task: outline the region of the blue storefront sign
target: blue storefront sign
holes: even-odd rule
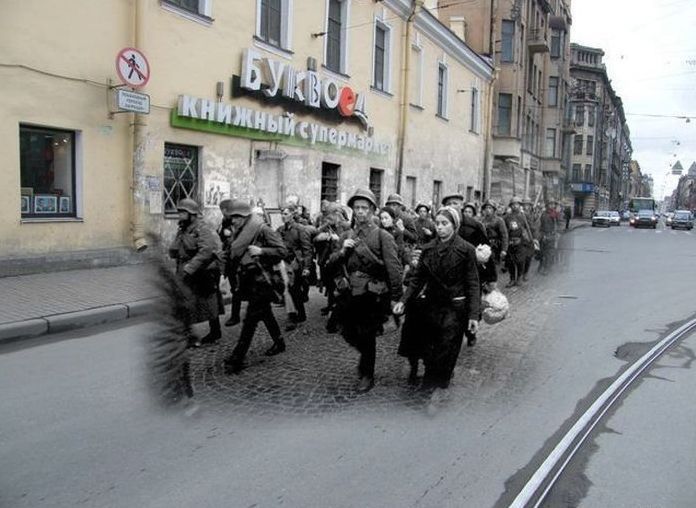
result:
[[[584,193],[588,194],[593,192],[594,190],[594,184],[592,183],[571,183],[571,191],[573,192],[580,193]]]

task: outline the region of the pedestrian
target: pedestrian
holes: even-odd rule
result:
[[[307,229],[296,222],[296,212],[295,207],[284,207],[280,215],[284,224],[276,230],[284,242],[286,249],[285,261],[288,273],[288,291],[292,300],[294,311],[289,313],[289,323],[285,331],[294,330],[298,324],[306,321],[305,303],[307,299],[307,290],[309,286],[310,269],[313,265],[313,250],[310,235]]]
[[[388,206],[394,209],[396,218],[396,226],[404,233],[404,243],[415,245],[418,241],[418,237],[414,221],[410,218],[406,212],[406,207],[401,196],[398,194],[392,194],[388,196],[385,206]]]
[[[380,228],[386,231],[393,237],[397,247],[397,254],[402,264],[406,264],[408,262],[405,258],[404,230],[399,229],[396,225],[396,213],[394,209],[389,206],[385,206],[379,211]]]
[[[226,263],[223,263],[223,276],[228,279],[231,295],[231,312],[230,317],[224,322],[225,326],[234,326],[241,322],[240,313],[241,315],[241,301],[237,289],[238,285],[237,274],[232,271],[230,266]],[[232,219],[230,206],[232,202],[232,199],[225,199],[220,202],[220,207],[223,217],[218,233],[222,244],[223,256],[223,260],[226,259],[234,233],[234,228]]]
[[[488,245],[489,243],[484,226],[478,221],[469,215],[463,214],[464,202],[464,196],[458,193],[454,193],[444,197],[442,201],[442,206],[450,206],[454,208],[460,213],[461,223],[458,230],[458,234],[465,240],[475,247],[483,244]]]
[[[493,201],[487,200],[484,204],[482,209],[483,217],[483,221],[493,254],[494,263],[499,264],[504,261],[507,254],[508,246],[508,234],[504,219],[496,215],[497,207]]]
[[[217,342],[221,336],[219,316],[224,313],[224,306],[219,286],[222,250],[222,246],[219,238],[200,216],[199,206],[193,199],[185,198],[176,205],[179,214],[178,229],[176,236],[169,249],[169,256],[176,260],[176,272],[193,295],[192,323],[209,321],[209,333],[202,338],[193,340],[190,345],[196,347]]]
[[[415,222],[415,226],[418,238],[417,243],[418,246],[422,246],[435,238],[435,226],[433,221],[430,216],[430,207],[425,204],[419,204],[415,210],[418,216]]]
[[[565,208],[564,209],[565,229],[568,231],[571,218],[571,210],[570,205],[567,205],[563,207]]]
[[[553,199],[549,199],[546,204],[546,212],[540,218],[540,224],[538,234],[538,239],[540,247],[540,255],[539,272],[543,275],[547,275],[552,267],[556,248],[558,224],[558,215],[555,209],[557,202]]]
[[[322,224],[319,226],[317,235],[313,238],[317,260],[319,267],[321,280],[327,299],[327,305],[320,310],[322,315],[329,315],[334,308],[335,298],[335,285],[334,281],[335,275],[328,265],[330,255],[340,249],[339,240],[341,234],[350,229],[350,224],[343,215],[343,210],[341,206],[335,203],[329,203],[326,212],[326,216]],[[330,320],[327,324],[327,331],[334,333],[336,330],[335,322]]]
[[[358,189],[348,202],[348,206],[352,208],[354,223],[351,229],[342,234],[340,239],[341,249],[330,256],[330,264],[335,273],[341,275],[343,279],[339,285],[343,290],[339,297],[335,311],[344,339],[360,352],[359,370],[359,380],[356,390],[361,393],[369,391],[374,385],[374,377],[377,333],[385,318],[384,312],[386,307],[383,303],[387,298],[392,304],[390,310],[402,296],[402,273],[401,264],[398,258],[396,243],[391,235],[376,226],[373,219],[377,206],[374,194],[366,189]]]
[[[245,366],[244,361],[259,322],[263,321],[274,344],[264,353],[268,356],[276,355],[285,351],[286,345],[281,335],[280,329],[272,311],[271,303],[277,300],[279,291],[282,295],[282,288],[278,289],[277,278],[273,273],[273,266],[281,261],[286,255],[286,248],[280,236],[266,224],[261,216],[252,213],[250,205],[245,201],[234,199],[229,206],[235,234],[230,246],[226,262],[231,264],[232,269],[238,272],[240,298],[248,303],[239,338],[233,352],[224,362],[226,372],[239,373]]]
[[[526,216],[521,209],[521,200],[517,197],[513,197],[510,203],[511,211],[505,217],[505,222],[508,232],[509,241],[508,254],[508,270],[511,277],[507,287],[512,287],[518,285],[524,276],[525,263],[529,254],[529,245],[533,238]]]
[[[459,211],[451,207],[443,207],[438,211],[435,222],[437,238],[425,245],[401,301],[394,308],[395,313],[407,312],[406,321],[415,322],[408,314],[418,311],[417,319],[422,325],[414,329],[404,325],[398,354],[407,356],[411,365],[409,383],[414,383],[419,356],[424,359],[425,371],[422,387],[427,390],[445,389],[449,386],[461,348],[465,331],[473,335],[477,333],[480,302],[480,288],[475,249],[456,233],[461,225]]]

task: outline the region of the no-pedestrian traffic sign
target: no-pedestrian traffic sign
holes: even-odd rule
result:
[[[123,83],[132,87],[137,88],[145,86],[149,80],[150,74],[150,67],[147,59],[143,53],[136,49],[128,47],[121,50],[116,57],[116,66],[117,72]]]

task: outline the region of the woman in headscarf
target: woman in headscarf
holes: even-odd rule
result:
[[[405,248],[403,231],[396,226],[396,221],[397,219],[395,210],[389,206],[385,206],[380,210],[379,214],[380,228],[391,234],[395,241],[397,246],[397,255],[404,265],[404,260]]]
[[[427,389],[448,388],[462,344],[465,330],[475,335],[478,329],[480,294],[476,254],[474,248],[457,234],[461,219],[458,211],[450,207],[443,207],[437,213],[435,223],[437,238],[425,245],[401,302],[395,306],[394,313],[407,313],[398,354],[409,357],[412,369],[409,381],[413,381],[417,375],[418,359],[423,358],[425,365],[423,387]]]

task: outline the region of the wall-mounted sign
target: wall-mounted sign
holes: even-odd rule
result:
[[[150,99],[149,95],[120,88],[116,90],[116,103],[119,111],[126,111],[144,114],[149,114],[150,110]]]
[[[340,150],[352,150],[372,155],[387,156],[390,150],[390,144],[376,141],[374,137],[347,131],[308,121],[297,121],[293,113],[275,114],[235,105],[184,95],[180,95],[178,103],[178,108],[172,112],[172,126],[181,127],[234,136],[283,141],[295,144],[307,145],[324,144]]]
[[[116,61],[116,66],[117,72],[123,83],[129,86],[136,88],[145,86],[149,80],[150,76],[150,67],[147,59],[143,53],[134,48],[124,48],[117,54]]]
[[[572,192],[581,193],[586,193],[588,194],[593,192],[594,190],[594,184],[590,183],[571,183],[571,190]]]
[[[259,52],[252,49],[244,49],[242,57],[242,69],[240,81],[240,88],[252,91],[261,91],[265,97],[270,98],[281,96],[289,100],[301,103],[308,107],[318,109],[335,110],[343,117],[357,116],[367,127],[367,117],[365,95],[361,93],[356,93],[350,86],[341,86],[333,79],[310,70],[297,70],[285,62],[261,56]]]

